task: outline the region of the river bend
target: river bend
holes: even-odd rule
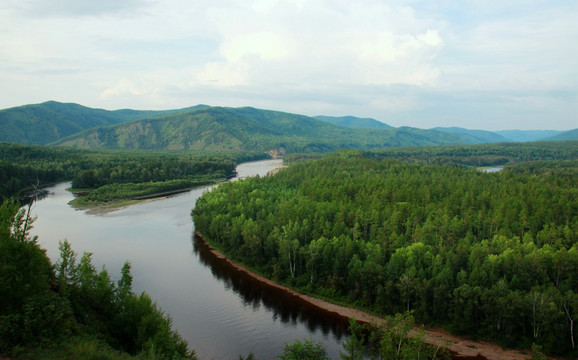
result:
[[[194,239],[194,227],[190,214],[196,201],[209,187],[203,187],[163,199],[141,203],[109,213],[95,214],[75,210],[67,204],[74,196],[64,189],[71,185],[64,183],[49,188],[49,196],[33,205],[33,216],[38,216],[31,234],[39,236],[39,242],[54,263],[58,257],[58,242],[66,238],[80,256],[85,250],[93,253],[93,261],[98,270],[105,265],[113,280],[117,280],[125,260],[131,261],[135,292],[146,291],[173,320],[173,326],[197,353],[200,359],[235,359],[252,351],[258,359],[272,359],[281,354],[284,343],[306,338],[323,342],[331,358],[337,359],[346,335],[343,320],[317,311],[301,303],[297,303],[282,293],[269,291],[248,277],[242,275],[218,261]],[[240,178],[262,175],[279,166],[280,160],[266,160],[238,165],[237,171]]]

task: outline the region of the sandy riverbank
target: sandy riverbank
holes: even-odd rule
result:
[[[84,211],[90,215],[100,215],[109,213],[123,209],[136,204],[143,204],[149,202],[165,199],[168,197],[163,195],[162,197],[152,198],[144,200],[126,200],[104,203],[98,203],[87,205],[80,205],[76,204],[72,201],[68,203],[76,210],[80,211]]]
[[[443,329],[433,328],[427,328],[425,338],[426,342],[435,346],[444,346],[447,342],[453,359],[500,360],[524,360],[531,357],[530,351],[525,351],[505,349],[498,345],[493,343],[481,341],[476,341],[452,335]],[[227,262],[229,265],[268,286],[274,288],[281,290],[326,311],[334,313],[347,319],[355,318],[359,322],[383,324],[384,319],[369,313],[356,309],[338,305],[306,295],[301,294],[294,290],[281,285],[273,281],[251,271],[247,268],[230,260],[224,255],[212,247],[203,239],[202,235],[196,232],[197,237],[202,240],[207,247],[214,256],[222,261]]]
[[[169,197],[190,191],[198,187],[190,187],[166,192],[156,193],[148,195],[140,196],[130,199],[124,199],[107,202],[91,201],[93,202],[81,202],[75,201],[77,198],[70,201],[69,204],[70,205],[77,210],[84,211],[88,214],[95,215],[105,214],[126,208],[132,205],[145,203],[169,198]],[[199,187],[205,186],[203,184]]]

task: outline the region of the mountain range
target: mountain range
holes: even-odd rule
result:
[[[63,103],[51,101],[38,104],[27,105],[0,110],[0,141],[24,144],[32,144],[41,145],[48,144],[90,128],[119,124],[124,122],[156,117],[164,115],[199,108],[205,105],[199,105],[184,109],[161,111],[142,111],[127,109],[111,111],[91,108],[72,103]]]
[[[548,131],[531,131],[495,132],[457,128],[420,129],[409,127],[395,128],[372,118],[318,116],[314,117],[248,107],[240,108],[215,107],[201,105],[180,109],[160,111],[119,110],[111,111],[86,107],[76,104],[50,101],[40,104],[28,105],[0,110],[0,142],[64,146],[92,149],[150,149],[228,151],[265,151],[277,154],[300,152],[324,152],[347,148],[369,149],[383,147],[460,144],[545,140],[566,140],[578,138],[578,130],[566,132]]]

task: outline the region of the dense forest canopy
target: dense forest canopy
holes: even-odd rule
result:
[[[494,167],[545,160],[566,161],[575,161],[578,157],[578,141],[551,142],[506,143],[494,144],[460,145],[432,146],[419,146],[392,148],[383,148],[362,152],[365,156],[375,159],[392,159],[415,163],[444,165],[466,167]],[[287,164],[320,158],[327,155],[318,153],[298,153],[287,155],[283,159]]]
[[[199,199],[192,213],[196,228],[211,243],[231,257],[270,277],[323,297],[349,303],[384,315],[412,310],[419,321],[444,326],[456,332],[496,340],[509,346],[529,348],[532,343],[539,344],[549,353],[576,354],[577,342],[574,325],[578,312],[578,179],[577,142],[558,145],[535,143],[525,147],[507,146],[487,152],[473,162],[482,165],[500,158],[523,160],[547,159],[507,167],[499,173],[486,173],[460,165],[467,156],[476,156],[477,147],[448,149],[389,149],[374,152],[344,151],[313,161],[297,163],[271,177],[253,178],[234,183],[225,183]]]
[[[185,109],[180,109],[161,111],[144,111],[127,109],[111,111],[86,107],[78,104],[70,103],[62,103],[54,101],[48,101],[40,104],[32,104],[0,110],[0,142],[10,142],[22,144],[30,144],[43,145],[51,143],[60,139],[91,128],[118,124],[124,122],[156,117],[201,107],[201,105]]]
[[[322,121],[336,125],[347,127],[356,128],[384,129],[393,129],[393,127],[375,119],[371,118],[360,118],[352,116],[335,117],[331,116],[315,116],[314,118]]]
[[[159,192],[192,187],[225,179],[234,175],[236,163],[266,158],[264,153],[239,153],[235,152],[219,153],[152,151],[147,152],[127,151],[90,151],[77,149],[7,144],[0,143],[0,199],[17,195],[22,191],[37,185],[42,186],[60,181],[72,181],[72,189],[93,189],[106,187],[93,195],[93,198],[105,201],[118,196],[123,197],[123,188],[147,188],[148,192]],[[126,193],[144,195],[148,193],[130,191]]]
[[[161,149],[209,151],[253,151],[268,152],[272,151],[282,154],[298,152],[330,152],[349,148],[368,149],[391,146],[461,144],[468,143],[457,135],[442,132],[405,127],[394,129],[371,129],[351,128],[333,125],[310,117],[289,113],[251,108],[208,107],[155,118],[123,123],[113,126],[93,128],[60,140],[55,145],[91,149]]]
[[[66,137],[70,137],[62,142],[76,147],[121,149],[188,149],[214,151],[219,150],[284,150],[288,153],[303,151],[333,151],[345,148],[373,148],[381,146],[394,146],[490,143],[511,141],[576,140],[578,135],[576,130],[566,132],[549,130],[536,131],[522,130],[485,131],[456,128],[413,129],[404,127],[396,129],[372,118],[317,116],[313,118],[294,114],[250,108],[223,108],[198,105],[181,109],[161,110],[137,110],[125,109],[112,111],[87,107],[77,104],[48,101],[43,103],[26,105],[0,110],[0,142],[43,145],[58,142]],[[359,129],[388,129],[392,131],[356,131]],[[332,129],[322,122],[338,125]],[[129,122],[133,124],[121,125]]]
[[[370,151],[366,153],[369,157],[377,159],[388,158],[431,164],[453,164],[471,166],[492,166],[513,164],[523,162],[543,160],[578,160],[578,141],[552,142],[507,143],[451,146],[427,147],[385,148]]]

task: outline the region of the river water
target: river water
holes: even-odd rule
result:
[[[67,239],[79,256],[86,251],[93,253],[93,263],[99,270],[105,265],[113,280],[118,280],[123,263],[128,260],[132,264],[133,286],[136,293],[146,291],[173,320],[173,326],[196,352],[200,359],[238,359],[239,355],[247,356],[251,351],[260,360],[274,359],[282,353],[284,343],[291,343],[298,339],[309,339],[323,342],[331,359],[338,359],[342,341],[346,340],[345,325],[342,320],[297,301],[280,292],[266,288],[214,258],[194,236],[194,227],[190,214],[196,201],[208,188],[204,187],[167,198],[139,204],[108,213],[92,215],[84,211],[78,211],[66,204],[74,197],[65,190],[71,184],[63,183],[48,189],[50,195],[33,205],[33,216],[38,216],[32,231],[53,262],[57,261],[59,240]],[[237,171],[240,178],[265,174],[279,165],[279,159],[240,164]]]

